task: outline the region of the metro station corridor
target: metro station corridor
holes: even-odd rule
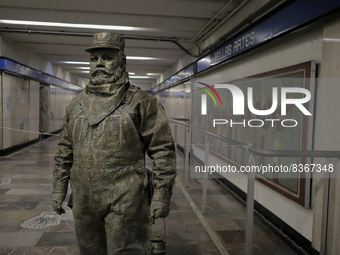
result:
[[[144,255],[148,247],[148,213],[166,217],[166,255],[340,255],[340,249],[340,85],[340,0],[159,0],[91,1],[1,0],[0,7],[0,255],[46,255],[61,254],[75,255],[114,254],[139,250]],[[154,159],[145,161],[155,175],[154,195],[149,206],[151,183],[143,166],[145,151]],[[65,201],[69,178],[74,188],[74,217],[66,202],[70,199],[70,188]],[[164,221],[157,219],[153,229],[156,236],[162,235]],[[65,143],[57,151],[58,135],[64,129]],[[177,145],[177,176],[174,182],[175,168],[173,139]],[[67,212],[60,217],[60,203]],[[54,154],[60,153],[55,166]],[[75,229],[82,242],[77,243]],[[98,209],[102,218],[98,222]]]
[[[40,215],[44,212],[49,212],[58,217],[53,211],[51,204],[52,174],[54,163],[53,158],[58,140],[58,136],[54,136],[30,146],[1,157],[0,165],[2,170],[0,174],[1,185],[0,190],[0,254],[17,255],[49,254],[78,255],[79,251],[75,235],[73,218],[71,210],[64,205],[66,213],[61,216],[60,224],[39,229],[26,229],[20,226],[24,221]],[[177,168],[178,174],[173,192],[170,215],[166,220],[166,255],[173,255],[183,254],[188,255],[216,255],[221,254],[242,255],[244,251],[245,231],[245,205],[237,199],[223,186],[212,179],[208,180],[207,210],[205,214],[201,214],[202,183],[200,179],[189,178],[188,188],[184,188],[184,164],[183,153],[177,151]],[[255,217],[254,224],[253,255],[289,255],[300,254],[286,243],[262,221]],[[163,229],[162,220],[157,220],[153,230],[158,233],[162,233]],[[32,226],[43,223],[37,221]],[[52,218],[43,218],[48,221]]]

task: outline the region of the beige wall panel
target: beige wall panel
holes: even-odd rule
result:
[[[3,125],[4,129],[3,136],[3,149],[29,141],[29,98],[30,97],[29,80],[7,74],[3,74],[3,105],[4,109],[3,118]]]
[[[39,129],[39,88],[40,84],[36,81],[30,80],[30,93],[29,122],[29,129],[32,133],[30,133],[29,134],[29,140],[33,140],[39,138],[39,133],[38,135]],[[34,132],[36,132],[37,133],[33,133]]]
[[[190,119],[191,98],[190,97],[191,85],[190,81],[183,84],[181,84],[175,87],[170,89],[163,93],[161,93],[162,95],[157,94],[156,96],[164,106],[166,113],[168,118],[174,118],[185,122],[186,123],[190,123],[180,119]],[[172,134],[174,138],[181,147],[185,148],[184,144],[185,142],[185,133],[186,131],[184,125],[177,124],[177,136],[175,130],[175,126],[174,122],[170,122],[172,129]]]
[[[51,86],[50,91],[50,132],[58,131],[62,128],[63,120],[66,111],[66,107],[77,94],[76,92],[53,86]]]
[[[51,85],[50,88],[50,132],[53,132],[59,129],[60,128],[57,128],[56,118],[57,112],[57,102],[58,92],[59,92],[57,87]]]
[[[50,86],[46,84],[41,83],[40,85],[39,100],[39,132],[46,133],[48,133],[50,129]]]
[[[190,117],[191,100],[190,99],[190,82],[186,82],[188,83],[181,84],[168,90],[167,90],[157,97],[164,107],[165,109],[166,114],[168,118],[185,118],[189,119]]]
[[[55,131],[54,126],[54,116],[55,110],[56,92],[56,87],[51,85],[50,86],[50,96],[49,115],[49,127],[50,127],[49,131],[50,133],[54,131]]]
[[[185,138],[186,127],[182,125],[178,124],[177,125],[177,144],[181,146],[183,148],[185,148],[185,142],[186,136]]]
[[[2,118],[1,119],[2,123],[0,123],[3,128],[0,133],[0,149],[6,149],[39,138],[39,123],[40,125],[39,112],[41,111],[40,84],[39,82],[8,74],[2,74],[2,78],[3,84],[1,84],[2,90],[3,88],[1,109],[4,109],[1,113]],[[56,131],[62,128],[62,122],[66,106],[77,93],[57,87],[44,85],[50,91],[48,111],[47,115],[49,126],[45,127],[49,130],[41,130],[44,132],[51,132]]]
[[[62,121],[61,123],[62,118],[62,114],[64,106],[63,107],[63,103],[65,100],[65,94],[63,90],[63,89],[58,87],[57,90],[55,105],[54,120],[54,126],[55,130],[61,129],[62,125]]]

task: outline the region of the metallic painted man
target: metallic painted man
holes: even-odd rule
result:
[[[81,253],[91,255],[102,254],[149,254],[149,245],[150,223],[152,218],[165,217],[169,214],[169,204],[176,172],[175,171],[176,163],[174,145],[169,125],[162,106],[155,97],[130,84],[127,71],[125,70],[126,62],[124,51],[124,40],[117,34],[109,32],[103,32],[94,34],[92,47],[86,50],[91,54],[90,60],[90,81],[83,92],[76,96],[67,107],[57,153],[55,157],[54,181],[52,199],[54,210],[59,214],[65,213],[62,204],[66,196],[69,180],[71,185],[73,200],[73,213],[77,238]],[[145,165],[145,152],[153,161],[153,172],[155,176],[155,188],[151,206],[149,202],[148,181]]]

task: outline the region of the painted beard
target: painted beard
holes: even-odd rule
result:
[[[90,73],[90,83],[93,85],[98,85],[109,84],[117,82],[122,76],[124,71],[123,68],[119,67],[116,69],[117,70],[111,71],[105,68],[98,68],[91,72]]]

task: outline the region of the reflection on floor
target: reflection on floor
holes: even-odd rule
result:
[[[52,212],[51,201],[53,158],[59,138],[52,138],[34,145],[15,154],[0,158],[0,254],[9,254],[13,255],[20,254],[50,254],[77,255],[79,252],[75,235],[73,219],[71,210],[65,206],[66,214],[62,215],[60,225],[38,229],[25,229],[19,226],[26,220],[35,217],[44,212]],[[192,206],[180,188],[179,184],[184,182],[183,157],[179,152],[178,157],[178,181],[175,185],[171,205],[171,211],[169,216],[166,220],[166,241],[167,255],[213,255],[221,253],[194,211]],[[204,219],[215,234],[219,242],[230,255],[244,255],[245,223],[245,207],[240,203],[226,190],[214,181],[210,179],[208,183],[207,210]],[[255,218],[253,249],[253,255],[289,255],[298,254],[284,242],[259,220]],[[186,190],[197,207],[201,208],[202,184],[200,179],[190,179]],[[156,222],[155,231],[162,229],[162,222]]]

